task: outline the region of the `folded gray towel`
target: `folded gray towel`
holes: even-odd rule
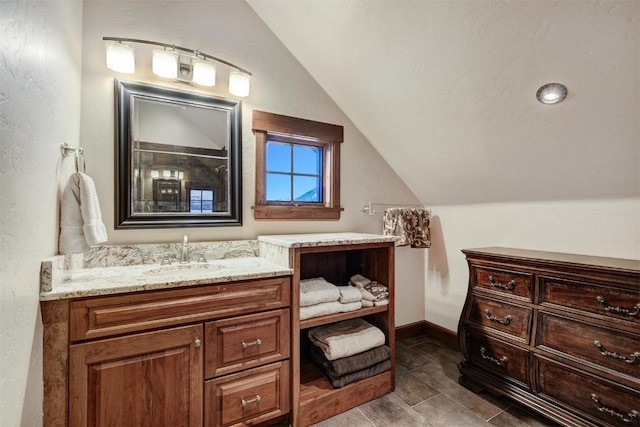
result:
[[[322,350],[312,344],[310,352],[312,360],[318,365],[322,367],[325,371],[333,377],[337,377],[364,369],[391,358],[391,352],[390,348],[384,345],[372,349],[355,355],[330,361],[325,358]]]
[[[360,318],[356,318],[313,328],[308,330],[308,335],[311,342],[322,349],[326,359],[333,360],[354,355],[379,346],[385,344],[386,337],[381,330]]]
[[[386,360],[370,367],[335,378],[330,375],[327,375],[330,382],[334,388],[340,388],[357,381],[372,377],[387,371],[391,369],[391,360]]]

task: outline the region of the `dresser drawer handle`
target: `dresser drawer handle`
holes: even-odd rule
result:
[[[621,360],[629,364],[632,364],[639,360],[640,360],[640,352],[635,352],[630,355],[630,357],[626,357],[614,352],[607,351],[598,340],[594,340],[595,347],[599,350],[602,355],[610,357]]]
[[[242,344],[242,348],[245,349],[251,346],[261,345],[262,343],[263,342],[259,339],[256,339],[255,341],[247,343],[243,341]]]
[[[485,315],[488,320],[495,322],[497,322],[503,325],[509,325],[512,319],[511,315],[507,315],[506,317],[502,318],[497,317],[492,315],[489,309],[485,309]]]
[[[631,410],[626,416],[613,409],[609,408],[605,406],[601,403],[599,398],[596,394],[592,393],[591,397],[594,402],[596,408],[601,412],[606,413],[614,417],[618,418],[622,421],[626,423],[630,423],[634,421],[638,417],[640,417],[640,412],[636,410]]]
[[[610,306],[607,304],[605,299],[601,296],[597,296],[596,299],[605,310],[612,312],[629,316],[633,317],[637,316],[640,312],[640,301],[634,306],[634,310],[624,308],[620,307]]]
[[[508,359],[505,355],[499,359],[496,358],[490,355],[486,355],[486,350],[483,346],[482,348],[481,346],[480,351],[482,358],[496,364],[496,365],[500,366],[504,366],[506,363]]]
[[[491,285],[491,286],[502,289],[507,290],[511,290],[515,287],[516,283],[515,280],[511,280],[507,285],[497,282],[496,281],[493,277],[494,276],[489,276],[488,279]]]
[[[255,395],[255,397],[251,399],[246,400],[244,399],[241,400],[242,406],[245,407],[249,404],[252,403],[256,403],[261,401],[261,396],[259,395]]]

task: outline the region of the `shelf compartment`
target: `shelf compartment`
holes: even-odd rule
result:
[[[300,329],[306,329],[317,326],[333,323],[344,320],[366,316],[372,314],[386,312],[388,309],[388,305],[381,306],[369,307],[345,313],[340,313],[312,318],[300,321]]]
[[[353,383],[341,388],[333,388],[329,381],[324,377],[316,378],[308,382],[300,384],[300,425],[307,426],[382,396],[393,391],[393,378],[391,370],[381,374]]]

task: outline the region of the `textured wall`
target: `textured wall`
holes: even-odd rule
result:
[[[341,231],[381,232],[381,214],[373,217],[359,211],[360,207],[370,201],[384,203],[417,203],[414,195],[344,114],[244,1],[201,1],[115,1],[85,2],[83,10],[82,102],[81,139],[86,151],[88,171],[94,176],[110,243],[178,242],[186,231],[192,241],[205,240],[250,239],[262,234],[299,233]],[[156,77],[150,71],[150,53],[142,45],[136,45],[136,75],[117,74],[105,68],[103,36],[138,38],[190,47],[227,60],[253,72],[251,95],[243,100],[243,227],[144,230],[114,230],[114,181],[113,170],[114,148],[113,77],[141,81],[191,90],[201,90]],[[254,196],[254,137],[250,126],[254,109],[343,125],[345,129],[345,141],[342,147],[341,192],[342,205],[345,209],[341,221],[299,222],[284,221],[272,222],[254,222],[251,208]],[[396,323],[403,324],[423,319],[424,254],[422,250],[399,249],[397,259],[398,313]],[[216,87],[202,91],[229,98],[227,89],[228,69],[218,66]]]
[[[468,287],[468,266],[460,249],[491,246],[497,246],[635,259],[640,259],[640,199],[618,199],[535,203],[504,203],[456,206],[439,206],[433,208],[434,219],[432,233],[433,245],[427,256],[426,290],[425,311],[427,320],[452,330],[456,329]]]
[[[0,1],[0,182],[0,318],[0,426],[41,425],[42,363],[42,327],[39,312],[39,275],[40,261],[57,253],[58,204],[57,199],[60,186],[68,178],[70,161],[62,163],[59,147],[62,142],[78,145],[80,107],[81,2],[77,1]]]

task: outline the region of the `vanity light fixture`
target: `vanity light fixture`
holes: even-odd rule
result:
[[[216,69],[214,62],[224,64],[232,69],[229,74],[229,92],[239,97],[245,97],[249,95],[251,73],[225,60],[191,49],[174,45],[146,40],[112,37],[102,37],[107,43],[107,67],[117,72],[128,73],[135,73],[133,48],[124,43],[133,43],[159,46],[164,49],[153,49],[152,66],[153,73],[161,77],[170,78],[180,82],[210,87],[215,85],[216,75]]]
[[[134,52],[131,47],[120,42],[112,41],[106,43],[106,61],[107,67],[117,72],[131,74],[135,72],[135,65]]]
[[[563,101],[566,97],[568,93],[567,87],[559,83],[548,83],[539,88],[536,94],[538,101],[544,104],[550,105],[557,104]]]

